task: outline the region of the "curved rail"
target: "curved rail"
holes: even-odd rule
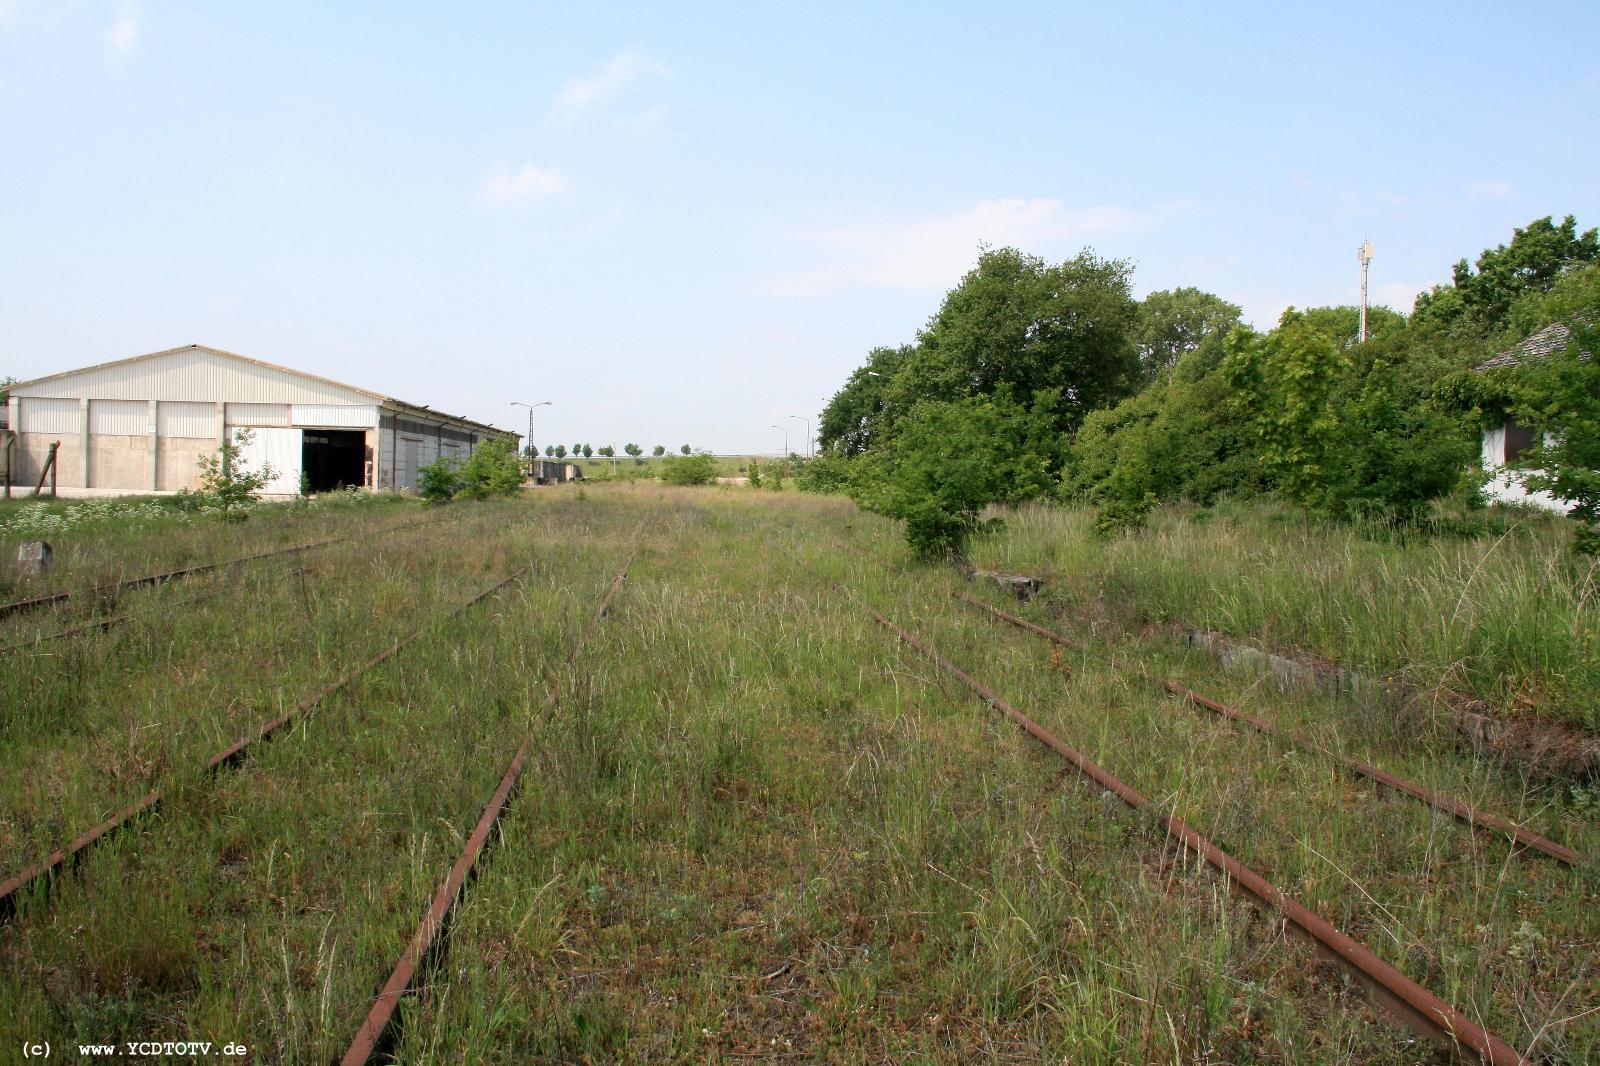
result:
[[[459,856],[432,899],[417,928],[373,1002],[372,1007],[341,1060],[342,1066],[360,1066],[370,1061],[389,1041],[401,999],[409,990],[416,975],[443,936],[450,915],[513,792],[524,767],[533,742],[530,736],[519,745]],[[572,663],[609,609],[633,562],[637,548],[614,579],[587,626],[569,652],[566,663]],[[544,711],[548,715],[559,701],[559,687],[547,687]]]
[[[1223,873],[1231,885],[1285,918],[1288,926],[1308,939],[1360,980],[1388,1011],[1420,1034],[1459,1054],[1464,1048],[1491,1066],[1519,1066],[1527,1061],[1510,1045],[1400,972],[1367,947],[1288,895],[1176,816],[1154,811],[1148,799],[1037,723],[918,638],[845,590],[845,595],[911,647],[962,682],[978,696],[1040,742],[1065,758],[1078,772],[1137,811],[1152,811],[1161,827],[1189,851]]]

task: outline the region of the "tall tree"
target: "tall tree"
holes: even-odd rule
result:
[[[819,448],[848,456],[860,455],[882,438],[888,427],[885,406],[889,380],[914,350],[911,345],[897,348],[879,347],[869,352],[866,364],[854,372],[823,410],[819,421],[817,441]]]
[[[1224,336],[1240,323],[1241,308],[1213,294],[1189,287],[1150,293],[1139,305],[1134,337],[1145,379],[1153,379],[1160,370],[1173,366],[1182,355],[1195,350],[1210,336]]]
[[[1600,235],[1595,228],[1579,234],[1574,216],[1567,215],[1559,226],[1550,215],[1515,230],[1511,242],[1484,251],[1477,259],[1475,271],[1464,258],[1455,265],[1451,286],[1437,286],[1416,298],[1415,318],[1455,330],[1469,330],[1483,337],[1505,328],[1513,303],[1530,292],[1548,292],[1569,268],[1600,261]]]
[[[1283,494],[1309,514],[1311,509],[1331,510],[1337,497],[1337,475],[1330,463],[1338,443],[1339,421],[1330,401],[1347,357],[1327,336],[1309,327],[1302,314],[1290,308],[1283,316],[1278,327],[1264,337],[1241,329],[1231,334],[1223,370],[1235,392],[1235,403],[1253,425],[1260,443],[1259,455]]]
[[[1125,261],[1101,259],[1088,250],[1056,266],[1012,248],[983,251],[978,263],[948,295],[919,338],[918,345],[891,377],[884,402],[892,417],[924,399],[948,400],[995,395],[1003,389],[1030,414],[1044,414],[1060,436],[1070,435],[1091,410],[1112,404],[1131,392],[1138,380],[1138,354],[1133,340],[1138,308],[1130,293],[1131,268]]]

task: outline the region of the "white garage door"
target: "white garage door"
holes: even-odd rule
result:
[[[253,439],[242,449],[241,458],[245,468],[251,472],[259,472],[265,463],[270,465],[277,476],[261,491],[268,495],[298,495],[300,489],[302,450],[302,431],[298,429],[270,428],[255,428],[250,431]]]

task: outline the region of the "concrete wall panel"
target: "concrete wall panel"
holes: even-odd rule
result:
[[[158,459],[158,489],[162,491],[176,491],[182,489],[196,490],[200,487],[198,461],[202,457],[215,455],[219,442],[213,437],[175,437],[162,437],[159,442]]]
[[[132,492],[147,492],[151,490],[148,436],[95,434],[90,436],[89,457],[89,487],[97,489],[111,489]]]

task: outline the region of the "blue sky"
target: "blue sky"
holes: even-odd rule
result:
[[[1359,241],[1374,242],[1373,298],[1408,310],[1412,295],[1534,217],[1574,213],[1586,229],[1600,220],[1600,3],[1212,5],[983,5],[207,4],[145,0],[0,0],[0,372],[23,378],[184,343],[212,344],[510,427],[525,425],[510,399],[554,401],[540,413],[539,442],[694,445],[725,452],[778,450],[787,415],[813,416],[870,346],[908,342],[987,241],[1062,259],[1085,247],[1135,262],[1137,292],[1193,284],[1239,303],[1259,326],[1288,306],[1355,301]]]

